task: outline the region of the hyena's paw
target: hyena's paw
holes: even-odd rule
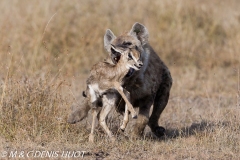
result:
[[[157,126],[156,128],[155,126],[155,130],[154,128],[153,132],[157,137],[161,137],[165,135],[165,128],[161,126]]]

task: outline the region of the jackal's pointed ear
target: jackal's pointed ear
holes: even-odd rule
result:
[[[129,33],[130,35],[135,36],[139,39],[142,44],[143,45],[147,43],[148,43],[148,39],[149,35],[147,28],[143,25],[137,22],[136,22],[132,27],[131,31]]]
[[[111,51],[111,44],[114,39],[116,39],[116,37],[110,29],[107,29],[105,34],[104,37],[104,46],[106,50],[110,53]]]

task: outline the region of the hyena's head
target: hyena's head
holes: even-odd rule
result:
[[[110,29],[107,30],[104,37],[104,46],[105,48],[108,52],[111,57],[113,63],[116,64],[117,64],[119,59],[119,55],[112,52],[113,51],[112,46],[114,46],[115,51],[117,50],[124,51],[128,51],[132,54],[130,54],[130,58],[136,57],[138,57],[141,61],[144,53],[143,47],[147,42],[148,44],[148,37],[149,35],[146,27],[143,25],[139,23],[135,23],[132,28],[129,32],[120,36],[116,37]]]
[[[138,70],[143,66],[143,64],[141,60],[141,56],[140,52],[135,49],[129,48],[117,48],[113,45],[111,45],[111,55],[114,56],[113,60],[116,61],[117,64],[115,65],[120,65],[124,67],[125,66],[127,70],[131,69]]]

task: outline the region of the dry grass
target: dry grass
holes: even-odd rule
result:
[[[212,0],[214,1],[201,0],[191,1],[168,0],[151,2],[147,1],[98,1],[94,0],[86,1],[37,1],[1,0],[0,5],[1,14],[0,19],[0,85],[0,157],[3,151],[9,152],[14,150],[27,152],[31,150],[52,151],[87,151],[86,159],[156,159],[238,159],[240,154],[240,79],[240,31],[240,5],[237,0],[223,1]],[[136,141],[130,141],[120,136],[118,143],[110,143],[99,128],[96,144],[88,144],[89,124],[88,120],[76,125],[70,125],[66,123],[66,119],[71,109],[72,104],[80,101],[78,97],[85,86],[85,80],[89,70],[92,65],[106,56],[103,46],[103,35],[108,27],[117,35],[129,30],[135,21],[145,24],[150,33],[150,43],[169,67],[173,77],[174,82],[169,103],[163,113],[159,123],[167,129],[166,136],[160,139],[153,138],[148,127],[144,138]],[[109,121],[109,124],[114,131],[119,125],[121,118],[115,111]]]

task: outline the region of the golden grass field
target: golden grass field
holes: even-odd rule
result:
[[[43,159],[38,155],[27,157],[28,152],[59,151],[59,155],[54,159],[67,159],[60,156],[61,152],[87,151],[82,159],[197,159],[239,159],[240,155],[240,40],[240,4],[238,0],[221,1],[215,0],[191,0],[127,1],[108,0],[104,1],[92,0],[51,1],[23,0],[0,0],[0,7],[0,109],[0,159],[22,159],[19,152],[24,151],[24,159]],[[155,50],[170,69],[174,81],[168,105],[162,114],[159,123],[166,128],[166,135],[160,139],[156,139],[147,127],[143,138],[139,140],[129,140],[119,136],[117,143],[111,143],[102,130],[98,129],[95,144],[88,144],[88,135],[90,131],[90,118],[74,125],[66,123],[72,104],[81,102],[81,93],[86,86],[85,81],[91,66],[107,56],[103,46],[103,37],[108,27],[117,35],[129,31],[135,22],[140,22],[148,28],[150,35],[150,43]],[[122,117],[113,110],[107,124],[114,132],[119,127]],[[12,151],[17,151],[16,158],[10,155]],[[127,130],[131,129],[132,118]]]

